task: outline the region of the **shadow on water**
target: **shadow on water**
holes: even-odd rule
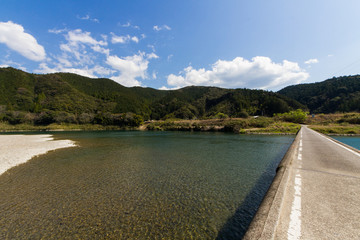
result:
[[[220,230],[217,236],[216,240],[223,240],[242,239],[244,236],[264,197],[274,178],[276,173],[275,170],[278,164],[279,163],[275,161],[266,169],[260,177],[250,192],[246,197],[240,206],[236,211],[233,216],[230,217]]]

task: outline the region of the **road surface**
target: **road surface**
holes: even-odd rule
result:
[[[273,239],[360,239],[360,155],[359,151],[350,149],[304,126],[299,133],[295,154],[290,164],[286,187],[284,196],[282,200],[280,214]]]

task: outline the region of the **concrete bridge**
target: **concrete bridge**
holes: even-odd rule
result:
[[[360,151],[338,142],[324,135],[318,133],[303,126],[299,132],[290,148],[278,167],[276,176],[249,228],[244,239],[329,239],[360,239]]]

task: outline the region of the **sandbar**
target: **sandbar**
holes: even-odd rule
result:
[[[52,150],[63,148],[72,147],[76,146],[75,142],[68,140],[54,140],[53,136],[49,134],[40,134],[38,135],[0,135],[0,175],[7,171],[9,169],[18,165],[26,162],[34,157],[39,155],[44,154]]]

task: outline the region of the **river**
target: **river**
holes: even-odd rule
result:
[[[360,150],[360,137],[358,136],[330,136],[333,138],[350,146]]]
[[[12,169],[0,176],[0,239],[29,239],[52,238],[61,239],[70,238],[93,239],[234,239],[242,237],[274,177],[276,168],[295,136],[247,135],[216,133],[165,132],[114,131],[112,132],[77,132],[53,133],[56,139],[70,139],[76,142],[79,147],[57,150],[35,158],[28,162]]]

